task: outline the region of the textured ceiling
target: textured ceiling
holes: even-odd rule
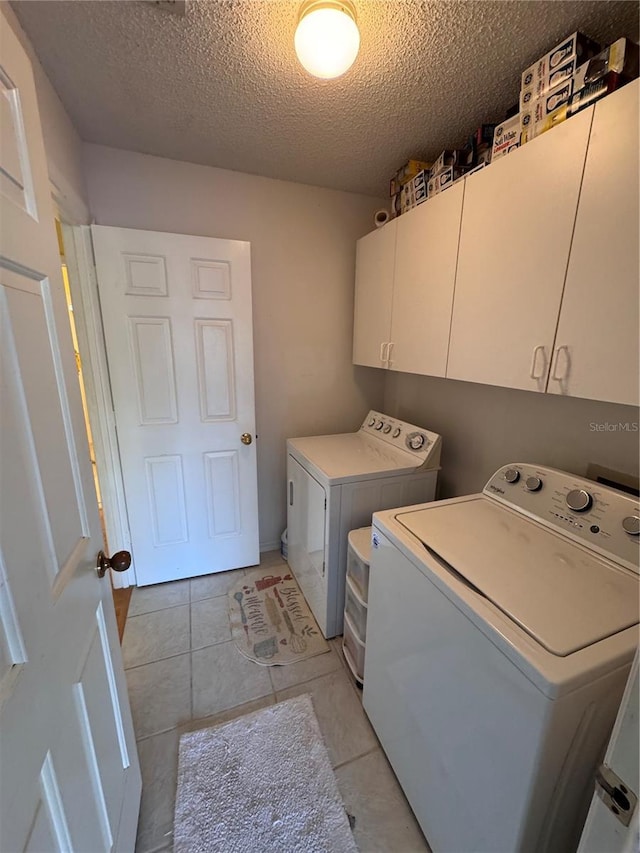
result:
[[[292,45],[299,3],[293,0],[188,0],[184,17],[167,13],[154,4],[137,0],[110,2],[17,0],[12,5],[84,141],[283,179],[377,195],[387,195],[389,175],[410,156],[435,157],[443,148],[459,145],[479,122],[502,119],[505,110],[517,100],[521,70],[577,27],[605,44],[622,35],[638,39],[638,3],[634,2],[531,2],[478,0],[426,2],[415,0],[355,0],[361,35],[361,51],[353,67],[342,78],[324,83],[307,75],[297,63]]]

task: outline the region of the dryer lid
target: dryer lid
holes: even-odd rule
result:
[[[479,496],[462,502],[435,504],[423,509],[396,514],[397,521],[446,564],[448,568],[490,601],[552,654],[564,657],[589,646],[638,622],[638,578],[515,512],[499,505],[485,497]]]
[[[288,440],[287,444],[319,471],[319,473],[330,481],[340,482],[378,476],[402,474],[418,470],[419,461],[407,451],[391,446],[367,435],[358,432],[352,433],[295,438]]]

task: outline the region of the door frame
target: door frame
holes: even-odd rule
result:
[[[86,398],[92,434],[98,479],[100,486],[104,524],[109,548],[113,551],[122,549],[132,551],[121,464],[111,392],[91,236],[90,226],[78,222],[78,213],[52,182],[52,197],[55,210],[61,222],[70,287],[73,299],[73,311],[82,364]],[[110,574],[114,588],[126,588],[136,585],[135,557],[132,553],[132,567],[125,572]]]

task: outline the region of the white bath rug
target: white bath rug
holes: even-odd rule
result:
[[[329,651],[329,646],[324,639],[301,591],[287,564],[283,562],[282,567],[252,570],[228,592],[228,600],[232,637],[239,650],[247,657],[257,663],[265,665],[278,665],[292,663]]]
[[[252,713],[220,726],[184,734],[180,739],[173,853],[304,853],[358,853],[310,698],[307,694]]]

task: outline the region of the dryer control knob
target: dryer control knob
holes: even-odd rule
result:
[[[416,451],[421,450],[424,446],[426,442],[426,438],[424,434],[420,433],[412,433],[407,437],[406,442],[407,446],[411,449]]]
[[[379,421],[375,426],[375,429],[379,431],[380,430],[382,429],[383,425],[383,421]]]
[[[568,508],[576,512],[585,512],[592,506],[593,500],[592,496],[584,489],[573,489],[566,496],[566,503]]]
[[[516,469],[510,468],[504,472],[504,478],[508,483],[512,484],[517,483],[520,477],[520,473]]]
[[[373,427],[375,423],[375,418],[371,418],[368,423],[368,427]]]
[[[389,434],[390,433],[392,428],[390,424],[386,424],[388,425],[385,425],[383,431],[385,434]]]
[[[397,427],[394,431],[392,437],[395,438],[399,437],[401,433],[401,428]]]
[[[525,487],[528,491],[533,492],[537,492],[542,488],[543,482],[539,477],[535,476],[531,476],[526,479],[525,483]]]
[[[629,516],[624,518],[622,522],[622,526],[626,533],[631,535],[636,536],[640,535],[640,518],[637,516]]]

